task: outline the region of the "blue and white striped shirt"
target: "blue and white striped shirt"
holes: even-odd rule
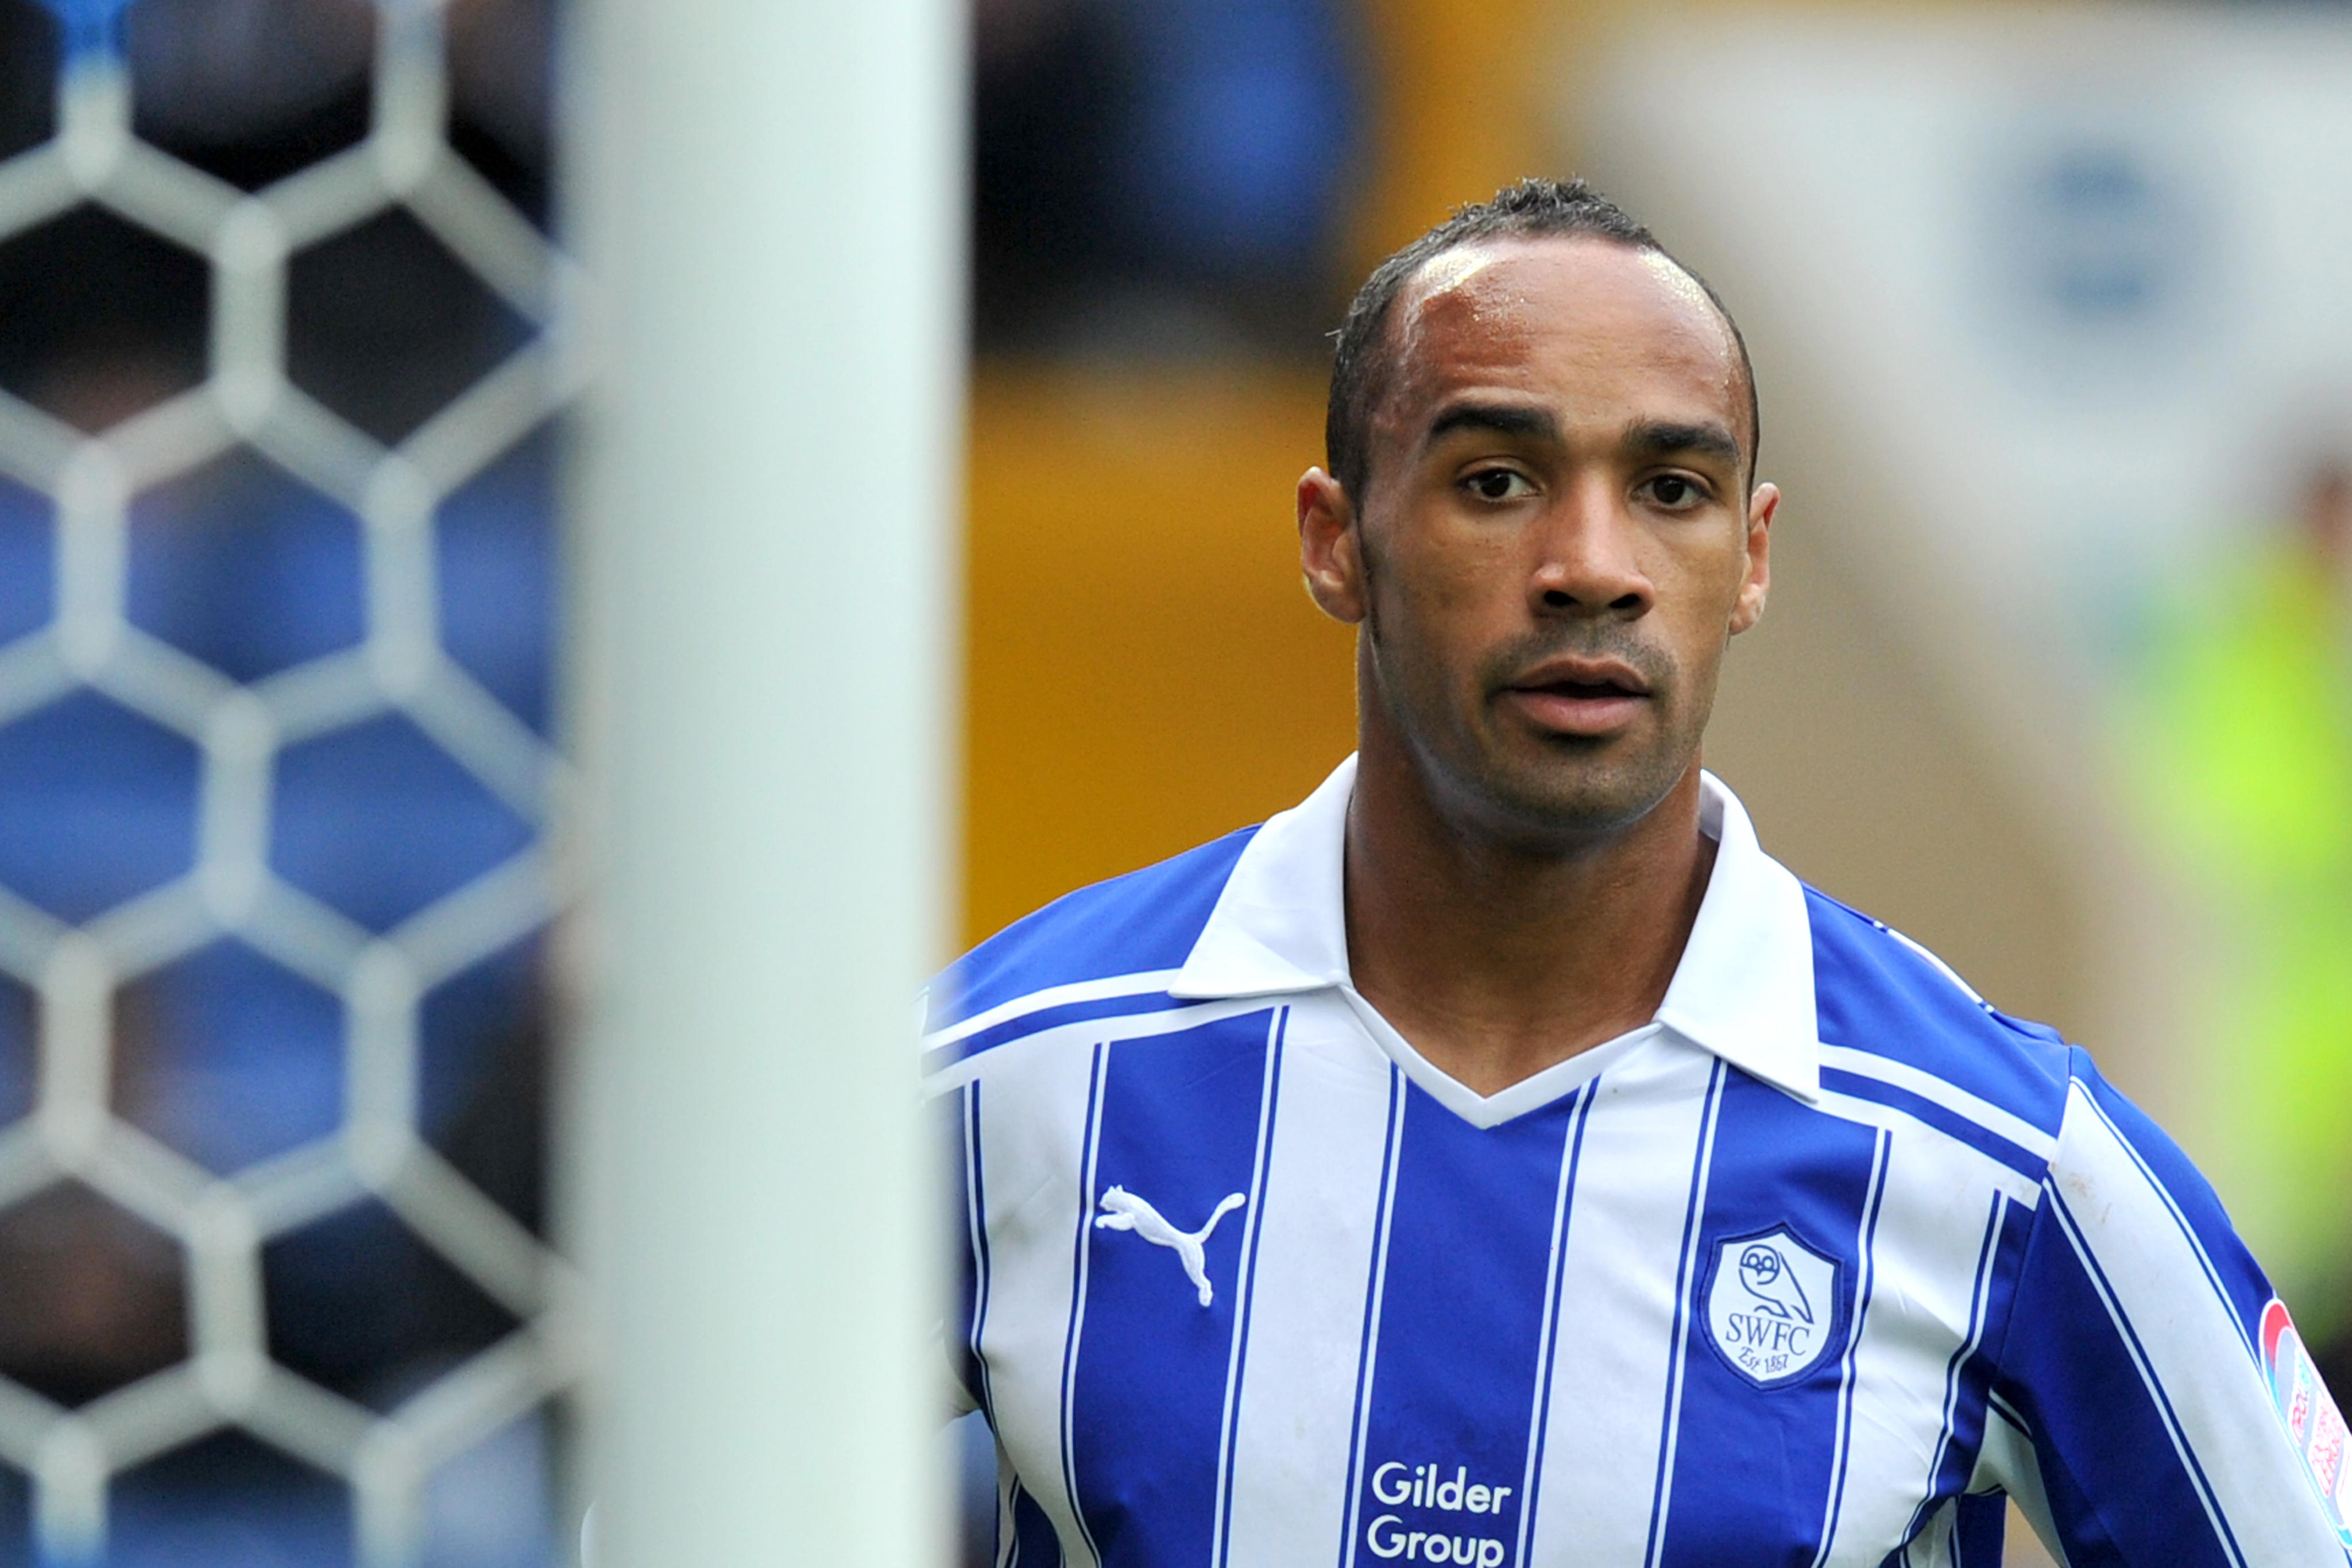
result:
[[[1738,800],[1709,778],[1702,824],[1720,844],[1695,929],[1654,1022],[1485,1098],[1432,1068],[1349,985],[1340,870],[1351,761],[1297,809],[1155,867],[1069,895],[975,949],[935,987],[924,1064],[956,1176],[961,1289],[948,1329],[965,1398],[985,1411],[1001,1449],[1001,1563],[1368,1568],[1387,1562],[1628,1568],[1997,1563],[2006,1493],[2068,1564],[2346,1564],[2344,1427],[2208,1186],[2168,1140],[2053,1032],[1996,1013],[1928,953],[1807,887],[1761,852]]]

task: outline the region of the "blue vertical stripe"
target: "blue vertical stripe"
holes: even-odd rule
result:
[[[2174,1451],[2214,1533],[2214,1542],[2235,1568],[2248,1568],[2246,1559],[2179,1415],[2138,1336],[2053,1180],[2043,1185],[2043,1207],[2071,1249],[2081,1271],[2077,1277],[2095,1301],[2098,1312],[2110,1322],[2132,1369],[2137,1373],[2145,1403],[2139,1411],[2154,1416],[2168,1447]],[[2079,1419],[2086,1415],[2099,1420],[2110,1444],[2120,1444],[2125,1407],[2068,1413]],[[2045,1406],[2034,1410],[2037,1430],[2054,1430],[2053,1413]],[[2136,1456],[2137,1465],[2147,1468],[2159,1462],[2154,1447]],[[2175,1532],[2176,1550],[2187,1550]],[[2129,1452],[2129,1448],[2118,1447],[2114,1451]],[[2053,1378],[2053,1386],[2064,1386]]]
[[[1351,1417],[1345,1524],[1339,1554],[1339,1568],[1349,1568],[1354,1560],[1364,1453],[1379,1339],[1379,1316],[1384,1288],[1395,1191],[1394,1178],[1404,1118],[1404,1080],[1401,1070],[1391,1063],[1388,1073],[1390,1092],[1389,1113],[1375,1209],[1376,1226],[1367,1279],[1359,1354],[1359,1365]]]
[[[1542,1314],[1543,1331],[1517,1533],[1512,1563],[1522,1565],[1528,1563],[1528,1538],[1538,1507],[1544,1444],[1549,1433],[1555,1354],[1560,1330],[1559,1300],[1567,1255],[1568,1228],[1587,1121],[1601,1082],[1595,1078],[1579,1092],[1571,1117],[1571,1128],[1553,1218],[1550,1264]]]
[[[1866,1256],[1886,1170],[1887,1135],[1874,1126],[1818,1114],[1788,1095],[1742,1072],[1727,1071],[1716,1104],[1710,1167],[1703,1178],[1687,1315],[1676,1331],[1684,1372],[1678,1390],[1679,1437],[1661,1461],[1672,1470],[1656,1529],[1663,1568],[1712,1568],[1728,1560],[1813,1562],[1831,1521],[1853,1366],[1849,1354],[1866,1287]],[[1716,1336],[1712,1309],[1717,1292],[1744,1293],[1737,1264],[1724,1260],[1748,1238],[1780,1233],[1832,1266],[1829,1300],[1813,1299],[1813,1359],[1788,1375],[1761,1384],[1741,1370]]]
[[[1243,1241],[1244,1257],[1235,1301],[1236,1317],[1227,1378],[1220,1442],[1215,1560],[1221,1568],[1230,1550],[1231,1510],[1236,1432],[1247,1354],[1258,1252],[1282,1082],[1283,1048],[1291,1010],[1284,1007],[1271,1019],[1255,1157]]]
[[[1112,1043],[1102,1072],[1088,1220],[1086,1331],[1071,1378],[1070,1430],[1078,1501],[1089,1541],[1108,1563],[1212,1564],[1217,1549],[1232,1386],[1244,1301],[1244,1259],[1262,1172],[1279,1038],[1278,1009],[1268,1008],[1173,1034]],[[1149,1209],[1129,1228],[1102,1224],[1118,1213],[1103,1206],[1115,1188]],[[1203,1274],[1196,1281],[1187,1264],[1196,1255]]]
[[[2002,1568],[2006,1528],[2007,1499],[2000,1493],[1962,1495],[1957,1498],[1953,1559],[1954,1568]]]
[[[1473,1126],[1408,1082],[1373,1362],[1361,1467],[1355,1482],[1352,1545],[1361,1553],[1418,1561],[1478,1561],[1495,1568],[1513,1552],[1525,1512],[1525,1474],[1547,1325],[1542,1308],[1555,1267],[1554,1228],[1580,1094],[1486,1129]],[[1444,1556],[1413,1545],[1414,1535],[1444,1539]]]

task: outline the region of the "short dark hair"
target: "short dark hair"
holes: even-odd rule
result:
[[[1711,285],[1662,246],[1644,225],[1580,177],[1566,182],[1529,177],[1502,190],[1489,201],[1465,206],[1381,262],[1356,294],[1337,333],[1326,423],[1327,466],[1360,507],[1370,475],[1370,427],[1390,382],[1394,359],[1387,327],[1396,298],[1431,259],[1455,249],[1490,240],[1588,237],[1665,258],[1695,281],[1717,310],[1734,342],[1748,393],[1749,434],[1747,471],[1751,484],[1761,424],[1753,368],[1739,328]]]

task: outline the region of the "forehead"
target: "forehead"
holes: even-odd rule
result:
[[[1434,405],[1475,392],[1496,392],[1540,400],[1573,424],[1591,420],[1615,426],[1635,418],[1709,419],[1746,433],[1745,394],[1738,357],[1727,325],[1696,281],[1666,257],[1603,240],[1578,236],[1488,242],[1442,253],[1424,265],[1400,294],[1391,323],[1393,370],[1379,422],[1383,434],[1412,438]]]

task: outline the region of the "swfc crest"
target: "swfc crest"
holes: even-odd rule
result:
[[[1734,1367],[1759,1385],[1770,1386],[1793,1379],[1819,1362],[1833,1342],[1842,1318],[1838,1263],[1802,1243],[1783,1225],[1765,1232],[1723,1241],[1717,1249],[1706,1299],[1706,1320],[1716,1347]]]

